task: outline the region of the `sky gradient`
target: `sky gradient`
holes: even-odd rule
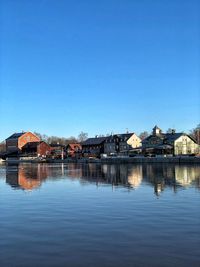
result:
[[[78,135],[81,131],[88,132],[89,136],[93,136],[97,134],[121,133],[127,130],[139,133],[145,130],[150,132],[155,123],[164,130],[174,127],[179,131],[188,131],[196,126],[200,121],[200,1],[195,0],[103,0],[99,1],[85,0],[28,0],[1,0],[0,98],[0,142],[14,132],[22,131],[36,131],[44,134],[68,137]]]

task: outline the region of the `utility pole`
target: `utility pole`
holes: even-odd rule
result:
[[[64,155],[63,146],[61,149],[61,159],[63,160],[64,159]]]

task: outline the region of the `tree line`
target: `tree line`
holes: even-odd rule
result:
[[[69,144],[70,143],[79,143],[84,141],[88,138],[88,134],[84,132],[82,132],[77,136],[79,137],[70,136],[72,137],[63,137],[53,136],[49,136],[45,134],[41,134],[37,132],[34,132],[35,136],[36,135],[42,140],[48,143],[49,144],[53,145],[54,144],[65,145],[65,146]]]

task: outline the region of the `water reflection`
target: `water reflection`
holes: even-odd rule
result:
[[[38,188],[41,184],[41,182],[48,178],[51,174],[51,169],[47,166],[49,165],[34,164],[32,164],[27,165],[23,165],[13,166],[8,165],[6,168],[6,183],[10,185],[12,187],[16,189],[32,190],[33,189]]]
[[[149,164],[143,166],[143,176],[146,182],[148,182],[154,185],[154,190],[155,194],[159,195],[166,187],[170,187],[173,188],[174,192],[176,192],[178,188],[183,188],[189,186],[193,186],[199,188],[200,188],[200,166],[188,165],[187,166],[183,165],[164,164],[160,165],[156,164]]]
[[[66,179],[66,178],[71,179],[79,180],[82,185],[90,183],[95,183],[99,186],[105,184],[110,184],[113,186],[123,186],[131,189],[135,189],[141,186],[142,183],[148,184],[153,186],[155,194],[159,195],[166,187],[171,187],[176,192],[180,188],[184,188],[191,185],[197,188],[200,188],[200,166],[189,165],[185,166],[181,165],[165,164],[153,164],[139,165],[135,164],[129,165],[111,165],[103,164],[105,165],[97,164],[77,164],[74,163],[70,164],[22,164],[15,166],[6,165],[6,183],[16,189],[31,190],[38,188],[45,180]]]

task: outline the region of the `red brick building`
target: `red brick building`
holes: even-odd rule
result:
[[[78,143],[72,143],[68,144],[66,148],[67,156],[69,157],[73,157],[80,156],[82,151],[82,146]]]
[[[38,141],[40,142],[31,142],[27,143],[23,146],[21,151],[23,155],[28,155],[40,157],[45,157],[50,155],[51,153],[51,148],[47,143],[43,141]]]
[[[6,139],[6,149],[7,153],[14,152],[21,152],[22,147],[28,143],[33,142],[40,142],[40,138],[34,134],[30,132],[23,132],[19,133],[15,133]]]

